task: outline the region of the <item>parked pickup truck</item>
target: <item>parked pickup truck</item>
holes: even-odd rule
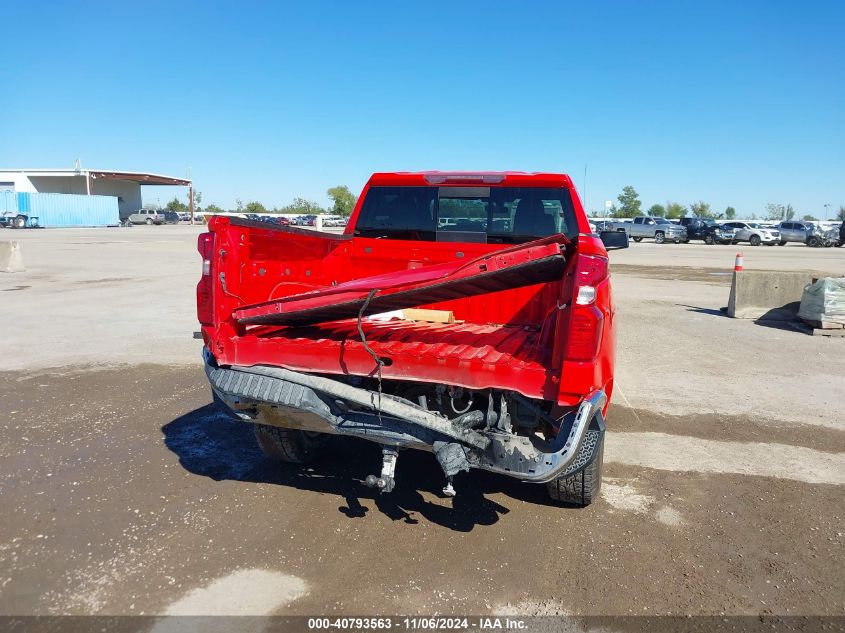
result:
[[[693,239],[700,239],[710,246],[717,243],[728,245],[726,244],[737,243],[736,232],[734,228],[726,224],[718,224],[713,220],[708,218],[690,217],[683,217],[679,219],[679,224],[687,230],[686,243]]]
[[[644,238],[653,238],[656,243],[663,243],[668,240],[677,243],[688,241],[686,229],[661,217],[639,216],[627,222],[612,222],[612,230],[627,232],[635,242],[640,242]]]
[[[564,503],[585,505],[597,498],[601,481],[605,416],[614,385],[615,317],[605,244],[591,230],[570,178],[561,174],[408,172],[374,174],[365,187],[342,235],[223,216],[213,217],[198,241],[203,273],[197,288],[197,307],[204,345],[205,369],[216,401],[227,414],[253,425],[258,444],[268,456],[299,464],[321,455],[327,436],[363,438],[382,445],[382,463],[365,482],[384,493],[392,490],[400,448],[430,450],[444,472],[444,496],[454,496],[453,477],[461,471],[480,469],[547,486],[550,496]],[[627,246],[627,237],[614,232],[603,234],[609,245]]]

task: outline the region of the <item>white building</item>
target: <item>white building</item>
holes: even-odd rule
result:
[[[192,197],[192,184],[190,180],[146,173],[81,169],[0,169],[0,192],[6,191],[36,193],[51,193],[117,196],[120,217],[124,218],[142,207],[141,185],[172,185],[189,187],[189,201]]]

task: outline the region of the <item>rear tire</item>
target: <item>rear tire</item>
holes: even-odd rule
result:
[[[25,228],[26,224],[26,217],[22,215],[18,215],[12,220],[12,224],[14,228],[19,229]]]
[[[642,241],[643,238],[641,237],[633,237],[633,240],[638,243]]]
[[[312,461],[320,454],[326,439],[322,434],[258,424],[254,424],[254,433],[258,446],[266,456],[274,460],[292,463],[306,463]]]
[[[655,233],[654,237],[655,243],[660,244],[664,243],[665,239],[665,235],[663,231],[659,231]]]
[[[761,243],[761,238],[757,235],[752,235],[750,238],[749,242],[751,246],[759,246]]]
[[[591,463],[582,470],[570,476],[562,477],[547,483],[547,492],[551,498],[562,503],[571,504],[583,507],[589,505],[598,498],[601,486],[603,458],[603,436],[596,450],[596,455]]]

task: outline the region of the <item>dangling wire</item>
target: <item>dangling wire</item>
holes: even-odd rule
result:
[[[358,332],[365,350],[369,353],[376,363],[378,386],[378,403],[376,408],[379,421],[381,424],[381,407],[382,385],[382,375],[381,370],[383,362],[367,342],[365,334],[362,325],[362,320],[364,313],[373,297],[379,292],[379,288],[374,288],[369,293],[366,299],[360,309],[358,314],[357,325]]]

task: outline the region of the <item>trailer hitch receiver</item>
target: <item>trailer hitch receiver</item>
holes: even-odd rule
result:
[[[397,450],[391,447],[385,447],[382,451],[382,470],[379,476],[373,475],[369,475],[366,479],[367,486],[378,489],[383,493],[389,493],[395,488],[395,471],[398,454]]]

